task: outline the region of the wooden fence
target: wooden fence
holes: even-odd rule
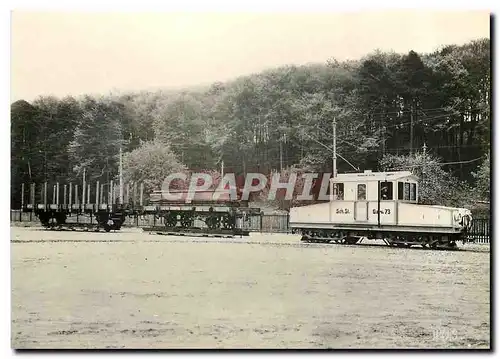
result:
[[[471,230],[468,236],[469,241],[471,242],[483,244],[489,244],[491,235],[490,218],[474,218],[473,221]]]
[[[244,229],[255,232],[278,233],[287,233],[291,232],[289,225],[289,214],[263,214],[265,215],[250,217],[249,221],[244,223]],[[490,218],[474,218],[472,228],[468,238],[469,242],[484,244],[489,244],[491,235]],[[131,227],[159,226],[163,225],[163,218],[156,218],[152,215],[127,217],[124,226]],[[24,213],[19,210],[11,210],[10,218],[11,222],[39,222],[34,213]],[[70,219],[78,223],[91,223],[92,219],[87,216],[77,216]],[[195,221],[195,226],[201,226],[201,223]]]

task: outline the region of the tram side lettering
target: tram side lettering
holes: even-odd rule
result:
[[[351,213],[349,209],[347,208],[337,208],[336,210],[336,214],[349,214]]]
[[[377,213],[389,215],[391,214],[391,210],[387,208],[386,209],[376,210],[378,209],[373,209],[373,214],[379,214]]]

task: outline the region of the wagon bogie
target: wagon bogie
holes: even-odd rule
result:
[[[456,235],[437,235],[433,233],[421,233],[413,232],[404,233],[360,230],[354,231],[345,231],[340,228],[325,230],[327,229],[316,229],[305,228],[298,231],[302,234],[301,241],[308,243],[319,243],[346,244],[350,245],[359,244],[365,240],[382,240],[386,245],[396,247],[409,248],[415,246],[419,246],[426,249],[451,248],[455,248],[459,237]]]
[[[178,216],[176,212],[167,212],[163,214],[164,223],[166,227],[174,227],[177,225],[178,221]]]
[[[194,214],[191,212],[185,211],[187,212],[182,212],[180,216],[180,223],[183,228],[188,228],[193,226],[194,222]]]

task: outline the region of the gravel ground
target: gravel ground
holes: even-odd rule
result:
[[[467,245],[460,251],[434,251],[363,245],[353,246],[310,244],[300,243],[298,236],[270,234],[231,239],[174,237],[151,235],[132,228],[116,233],[64,232],[43,231],[36,228],[12,227],[11,232],[12,293],[12,347],[17,349],[48,348],[449,348],[490,348],[490,255],[488,246]]]

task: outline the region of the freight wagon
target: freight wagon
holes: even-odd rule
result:
[[[250,208],[247,201],[230,198],[227,191],[207,190],[194,192],[193,198],[188,197],[188,191],[169,191],[169,195],[175,195],[175,199],[166,197],[164,191],[156,191],[145,197],[144,185],[135,183],[131,185],[120,186],[120,195],[116,196],[117,189],[112,181],[108,184],[101,184],[97,182],[93,184],[86,183],[85,179],[80,183],[71,183],[62,186],[58,183],[51,185],[44,183],[41,187],[31,183],[27,200],[25,194],[24,183],[22,187],[22,201],[21,205],[24,212],[33,212],[39,219],[43,227],[50,229],[84,228],[98,231],[103,228],[106,232],[113,230],[120,230],[127,216],[136,216],[153,215],[160,226],[147,227],[143,230],[158,232],[167,232],[173,234],[199,233],[231,235],[248,235],[248,231],[243,230],[244,222],[248,222],[251,216],[260,216],[260,208]],[[82,221],[82,216],[88,219]]]

